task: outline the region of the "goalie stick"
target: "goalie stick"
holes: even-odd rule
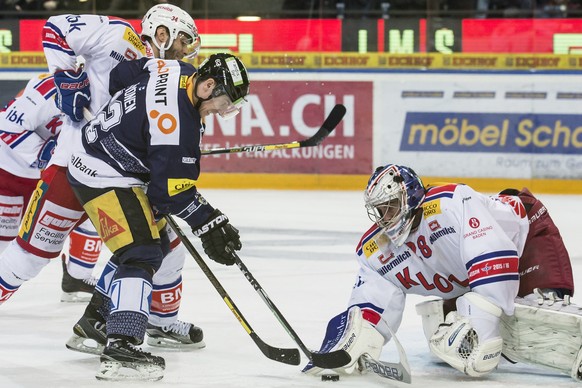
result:
[[[298,350],[294,348],[278,348],[267,344],[256,334],[216,277],[200,255],[196,250],[188,238],[170,215],[166,215],[165,218],[170,226],[176,233],[186,248],[200,267],[211,283],[218,292],[233,314],[261,351],[267,358],[280,362],[292,365],[300,365],[300,354]]]
[[[264,145],[251,145],[229,148],[220,148],[204,150],[200,150],[202,155],[207,155],[231,153],[240,153],[245,152],[249,153],[261,151],[269,151],[283,149],[288,149],[308,147],[312,147],[320,144],[335,128],[343,118],[346,112],[345,106],[337,103],[331,111],[317,132],[312,136],[306,139],[299,141],[295,141],[287,143],[270,144]]]
[[[364,354],[360,357],[361,363],[365,369],[381,377],[406,383],[411,384],[411,376],[410,369],[404,349],[396,337],[393,331],[388,327],[399,355],[399,363],[393,363],[377,360],[373,358],[368,354]]]
[[[308,358],[314,366],[320,367],[326,369],[331,369],[341,367],[350,363],[351,357],[346,351],[342,349],[327,353],[319,353],[310,351],[302,341],[276,306],[240,258],[234,251],[229,251],[235,256],[235,263],[249,282],[257,292],[265,303],[273,313],[286,331]]]

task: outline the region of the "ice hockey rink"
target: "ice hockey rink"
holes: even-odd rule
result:
[[[162,351],[143,346],[147,350],[166,358],[165,376],[160,382],[112,383],[97,381],[94,376],[99,364],[99,357],[68,351],[64,345],[74,324],[84,309],[84,304],[66,304],[60,302],[61,261],[55,260],[36,278],[25,284],[13,298],[0,307],[0,388],[27,387],[96,387],[100,386],[179,387],[359,387],[406,387],[406,384],[380,378],[374,375],[342,376],[339,382],[326,382],[299,372],[308,359],[302,354],[302,366],[290,366],[267,359],[258,349],[194,261],[187,256],[184,272],[183,300],[179,318],[197,324],[204,329],[206,348],[189,352]],[[243,243],[241,258],[307,346],[318,350],[328,319],[344,309],[357,271],[354,250],[360,236],[370,225],[363,206],[362,193],[354,191],[303,191],[201,190],[208,200],[230,217],[232,224],[240,229]],[[473,379],[429,358],[419,318],[413,306],[425,298],[409,296],[403,322],[397,334],[408,355],[414,387],[488,387],[580,387],[566,375],[523,365],[511,365],[503,360],[497,371],[483,378]],[[280,347],[297,347],[237,267],[226,267],[207,260],[207,262],[256,333],[268,344]],[[582,287],[582,245],[579,240],[581,196],[540,195],[560,229],[572,259],[577,287]],[[396,351],[390,342],[383,350],[382,360],[397,361]],[[185,228],[198,249],[198,240]],[[575,295],[574,302],[582,303]]]

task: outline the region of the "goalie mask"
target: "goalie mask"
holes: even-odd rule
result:
[[[141,36],[149,37],[154,45],[159,49],[161,59],[165,58],[164,52],[172,46],[175,39],[180,39],[185,46],[188,53],[185,57],[191,59],[198,55],[201,43],[197,28],[194,21],[190,15],[179,7],[169,4],[158,4],[149,9],[141,21],[142,31]],[[156,32],[159,26],[163,26],[168,29],[170,38],[161,46],[155,38]]]
[[[369,218],[384,230],[386,234],[396,246],[401,246],[411,230],[415,212],[420,206],[425,197],[425,190],[421,180],[411,168],[391,164],[377,168],[369,180],[364,195],[364,199]]]
[[[216,98],[224,99],[219,110],[219,115],[224,119],[228,119],[237,115],[240,111],[241,106],[246,102],[245,97],[249,94],[250,88],[250,84],[246,68],[240,59],[231,54],[222,53],[218,54],[213,54],[202,63],[198,70],[199,77],[196,82],[196,91],[198,83],[207,79],[211,78],[215,80],[216,84],[210,97],[203,99],[197,96],[200,102]]]

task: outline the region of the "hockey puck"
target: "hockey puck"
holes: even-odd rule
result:
[[[340,376],[336,374],[325,374],[321,375],[321,380],[324,381],[339,381],[339,378]]]

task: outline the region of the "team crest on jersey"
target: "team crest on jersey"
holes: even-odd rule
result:
[[[424,217],[427,218],[442,213],[440,203],[440,199],[436,199],[428,202],[425,202],[422,204],[423,212]]]
[[[168,192],[169,196],[173,196],[190,189],[195,186],[196,182],[197,181],[185,178],[179,179],[168,179]]]

